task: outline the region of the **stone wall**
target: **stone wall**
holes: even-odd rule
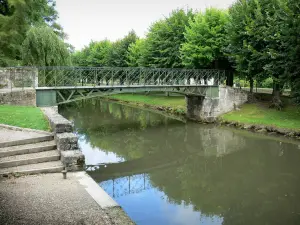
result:
[[[11,67],[13,68],[0,68],[0,89],[4,89],[19,88],[29,87],[33,88],[33,87],[37,86],[38,80],[38,70],[35,68],[26,67],[20,68],[15,68]]]
[[[0,88],[0,105],[4,104],[13,105],[33,106],[36,106],[36,92],[34,89],[14,90],[2,92]]]
[[[247,102],[248,98],[248,94],[245,91],[224,86],[219,86],[219,98],[210,98],[199,96],[186,96],[187,108],[187,114],[188,118],[194,119],[198,120],[213,121],[219,116],[233,110],[237,107]]]
[[[0,104],[23,105],[36,106],[36,93],[33,87],[37,86],[38,78],[38,73],[37,69],[28,67],[29,68],[15,68],[0,68]]]
[[[73,129],[71,122],[66,119],[57,112],[57,107],[44,107],[46,108],[41,108],[45,115],[48,119],[52,130],[54,134],[57,146],[57,148],[61,155],[61,160],[63,164],[68,171],[75,171],[82,170],[85,163],[85,158],[78,146],[78,137],[72,133]]]

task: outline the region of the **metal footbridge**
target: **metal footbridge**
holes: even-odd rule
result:
[[[128,67],[124,68],[108,67],[8,67],[4,68],[0,68],[0,83],[8,82],[8,88],[22,88],[27,87],[35,88],[37,96],[37,106],[48,106],[67,103],[78,100],[101,96],[121,93],[150,92],[166,92],[177,93],[185,95],[193,95],[214,97],[218,97],[218,87],[225,79],[225,71],[219,70],[183,69],[143,68],[138,68]]]

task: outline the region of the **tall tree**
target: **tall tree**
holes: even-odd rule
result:
[[[194,19],[190,19],[189,24],[186,29],[185,34],[184,32],[186,41],[182,45],[181,50],[181,54],[183,63],[186,67],[195,68],[206,68],[227,69],[230,64],[227,59],[225,55],[223,50],[225,46],[226,42],[226,36],[225,27],[228,21],[228,16],[226,11],[210,8],[203,13],[201,12],[196,15]]]
[[[102,67],[107,65],[106,58],[107,60],[107,55],[110,50],[112,43],[108,40],[105,40],[97,42],[91,40],[90,44],[80,51],[75,52],[72,56],[72,61],[74,65],[79,66],[87,66],[98,67]]]
[[[236,65],[236,68],[238,72],[246,77],[250,82],[250,90],[252,94],[253,89],[254,79],[261,80],[268,77],[272,77],[274,81],[274,96],[272,105],[277,108],[281,108],[282,104],[280,100],[280,88],[283,87],[282,79],[281,75],[285,72],[285,58],[282,53],[283,47],[280,38],[284,29],[284,25],[281,18],[285,14],[281,12],[285,7],[284,0],[239,0],[229,9],[230,21],[227,29],[229,44],[228,49],[229,53]]]
[[[300,12],[300,2],[297,0],[287,0],[287,5],[288,9],[286,14],[284,34],[280,37],[284,40],[284,49],[287,57],[287,64],[286,62],[287,72],[284,78],[289,80],[291,85],[290,84],[292,91],[292,95],[298,104],[300,101],[300,16],[299,18]]]
[[[140,67],[144,65],[145,63],[141,60],[143,60],[142,56],[145,54],[146,48],[146,40],[144,39],[139,39],[135,41],[137,42],[131,44],[128,49],[127,62],[128,66],[133,67]]]
[[[66,66],[71,64],[70,56],[70,52],[68,50],[67,45],[63,41],[63,40],[56,35],[52,28],[45,26],[43,27],[32,27],[28,32],[26,38],[23,43],[22,48],[22,56],[24,65],[33,66]]]
[[[185,27],[188,26],[189,19],[194,16],[192,10],[177,9],[173,11],[167,18],[160,20],[154,23],[150,28],[146,38],[146,50],[142,57],[142,61],[147,64],[143,66],[147,66],[161,68],[182,68],[183,66],[181,61],[180,52],[180,48],[181,44],[183,44],[185,39],[184,36]]]
[[[118,40],[112,44],[111,49],[110,47],[106,55],[107,56],[104,60],[106,61],[107,66],[118,67],[127,67],[128,65],[126,59],[127,61],[128,50],[129,46],[133,43],[135,43],[138,38],[138,37],[134,31],[132,30],[122,39]]]

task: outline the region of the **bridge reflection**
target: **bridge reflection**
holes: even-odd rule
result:
[[[133,194],[139,193],[146,190],[153,188],[150,181],[149,176],[148,174],[142,173],[144,174],[140,174],[118,178],[100,182],[100,186],[111,196],[114,198],[117,198],[128,195]]]

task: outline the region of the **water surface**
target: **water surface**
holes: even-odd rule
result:
[[[300,143],[289,143],[285,140],[252,134],[231,129],[185,122],[146,110],[139,109],[98,99],[94,99],[65,105],[60,109],[61,113],[73,122],[80,140],[80,145],[86,157],[87,168],[88,172],[99,185],[116,200],[135,223],[143,225],[220,224],[226,225],[245,224],[249,225],[300,224]]]

